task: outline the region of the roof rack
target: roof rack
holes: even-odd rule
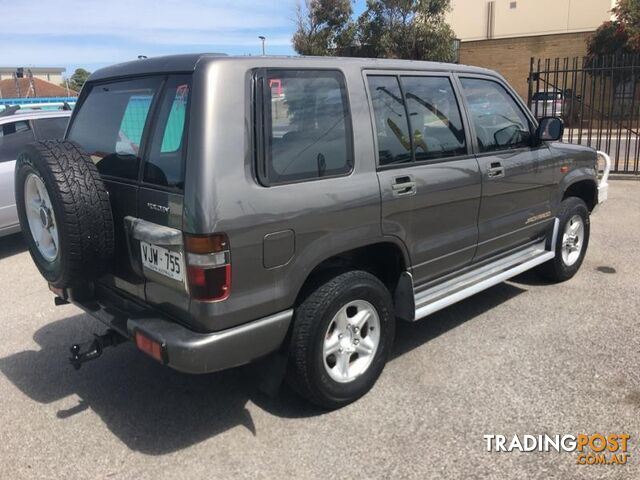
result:
[[[0,112],[0,117],[4,117],[12,115],[16,113],[21,108],[20,105],[16,105],[12,106],[6,106],[4,110]]]

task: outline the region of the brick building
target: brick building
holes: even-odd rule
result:
[[[526,101],[528,88],[527,81],[531,58],[582,57],[587,53],[586,41],[604,21],[611,19],[611,9],[617,0],[452,0],[452,10],[448,15],[448,21],[461,41],[460,52],[460,63],[479,66],[499,71],[514,87]]]

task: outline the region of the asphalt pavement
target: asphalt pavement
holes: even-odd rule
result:
[[[339,411],[325,413],[307,405],[286,389],[274,399],[256,389],[260,370],[256,365],[204,376],[183,375],[160,366],[127,343],[106,351],[102,358],[75,371],[67,361],[69,346],[105,329],[74,306],[57,306],[17,235],[0,240],[0,318],[3,324],[0,345],[0,478],[133,478],[218,478],[516,478],[521,479],[640,478],[640,181],[612,181],[609,201],[592,219],[592,238],[584,265],[575,279],[560,285],[548,285],[529,273],[477,295],[417,323],[399,325],[393,358],[372,391],[359,401]],[[487,452],[483,434],[561,435],[584,433],[627,433],[631,435],[627,465],[577,465],[577,452]]]

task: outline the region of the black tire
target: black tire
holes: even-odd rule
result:
[[[572,278],[578,271],[583,261],[588,248],[590,233],[590,213],[585,203],[582,199],[575,197],[569,197],[561,202],[558,215],[559,221],[559,229],[555,245],[553,246],[556,254],[555,258],[541,265],[537,270],[540,275],[546,279],[553,282],[563,282]],[[562,251],[563,239],[563,234],[568,223],[575,215],[579,215],[582,219],[584,224],[584,237],[582,241],[582,247],[578,259],[571,265],[567,265],[563,259]]]
[[[32,258],[45,279],[55,287],[62,288],[77,286],[95,278],[105,272],[112,259],[114,250],[114,231],[112,214],[108,194],[95,165],[79,146],[70,141],[50,140],[29,144],[19,155],[16,166],[15,181],[15,195],[20,224]],[[49,197],[58,234],[57,256],[51,262],[42,255],[31,232],[25,208],[25,181],[32,174],[36,175],[43,183]]]
[[[349,271],[337,275],[314,288],[295,311],[290,347],[288,380],[294,390],[311,402],[323,408],[330,409],[340,408],[356,400],[368,392],[373,386],[383,370],[392,347],[395,330],[395,320],[391,296],[387,288],[378,278],[364,271]],[[380,333],[378,347],[367,369],[349,383],[339,383],[330,377],[325,368],[323,354],[323,344],[326,334],[335,314],[348,303],[362,299],[374,307],[380,322]]]

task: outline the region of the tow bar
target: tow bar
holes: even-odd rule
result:
[[[82,365],[82,364],[98,358],[101,356],[105,348],[112,346],[114,347],[126,341],[126,338],[114,330],[110,329],[101,335],[95,335],[93,340],[85,343],[72,345],[70,349],[71,355],[69,359],[70,362],[77,371]]]

